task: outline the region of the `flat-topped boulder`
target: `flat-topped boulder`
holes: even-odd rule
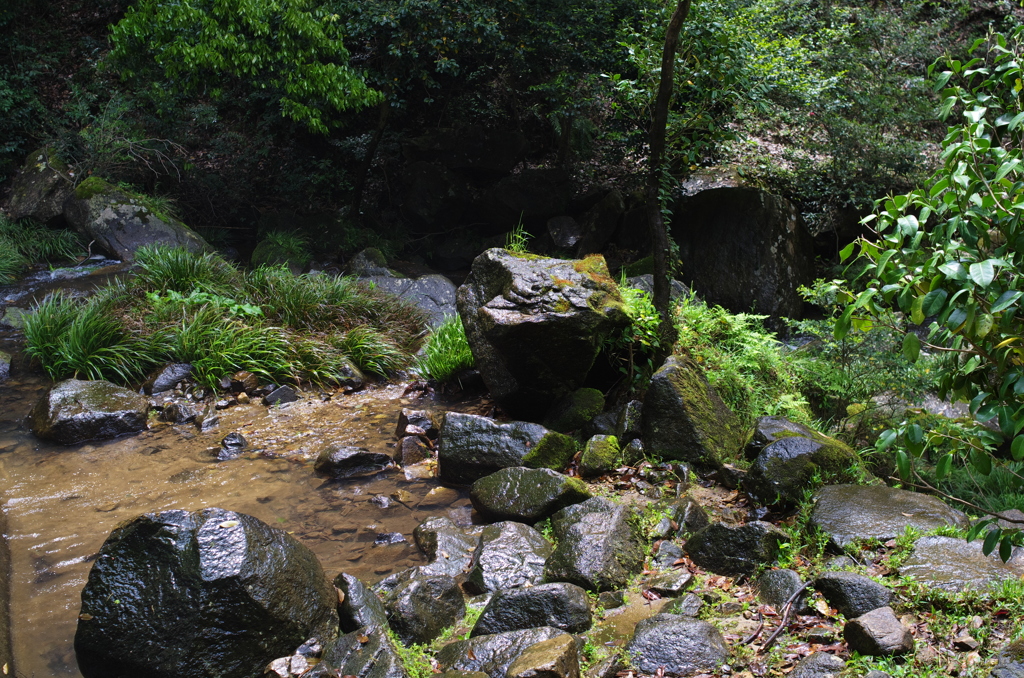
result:
[[[821,488],[816,494],[810,524],[828,534],[833,542],[841,546],[863,539],[890,540],[903,533],[907,526],[923,531],[949,526],[963,528],[969,525],[967,517],[935,497],[885,486],[834,485]]]
[[[86,381],[70,379],[56,384],[47,391],[33,408],[29,416],[32,431],[38,437],[66,445],[71,445],[90,440],[113,438],[142,431],[146,428],[149,403],[147,398],[130,390],[105,381]]]
[[[983,543],[981,539],[969,542],[959,538],[936,536],[928,536],[920,539],[915,543],[913,552],[899,569],[901,575],[910,577],[928,585],[956,592],[968,588],[980,588],[1006,580],[1024,578],[1024,548],[1014,546],[1009,561],[1003,562],[996,551],[986,556],[982,551]]]
[[[722,634],[708,622],[683,617],[664,619],[653,617],[637,624],[634,636],[625,647],[632,666],[641,673],[651,675],[662,672],[667,675],[680,676],[714,673],[728,659],[729,651]]]
[[[476,481],[471,487],[471,499],[474,506],[486,520],[510,520],[533,524],[548,517],[564,507],[584,501],[591,496],[586,484],[579,479],[570,477],[549,469],[533,469],[522,467],[513,467],[503,469]]]
[[[540,446],[547,436],[562,436],[538,424],[520,421],[502,423],[483,416],[453,412],[448,412],[441,423],[438,447],[439,476],[443,482],[458,485],[468,485],[503,468],[523,466],[526,455]]]

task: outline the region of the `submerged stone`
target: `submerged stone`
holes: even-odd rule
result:
[[[83,381],[71,379],[56,384],[48,390],[36,404],[29,415],[32,431],[38,437],[66,445],[77,444],[88,440],[112,438],[145,430],[149,405],[148,399],[132,391],[104,381]]]
[[[328,444],[320,452],[314,465],[316,473],[340,479],[376,473],[389,468],[394,464],[391,457],[383,453],[372,452],[364,448],[351,447]]]

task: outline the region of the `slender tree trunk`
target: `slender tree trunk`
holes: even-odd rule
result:
[[[691,0],[679,0],[666,32],[663,54],[659,88],[655,104],[650,132],[650,146],[649,173],[647,191],[647,211],[652,240],[654,269],[653,300],[656,309],[661,316],[660,334],[664,353],[670,353],[677,336],[670,317],[670,281],[668,269],[669,240],[661,209],[660,190],[665,148],[666,130],[669,106],[672,93],[675,60],[681,28],[689,13]]]
[[[359,169],[358,176],[349,213],[349,215],[353,220],[357,219],[361,208],[361,203],[366,183],[379,145],[386,129],[391,109],[390,101],[386,100],[380,104],[378,124]]]

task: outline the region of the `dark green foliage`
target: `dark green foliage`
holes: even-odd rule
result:
[[[70,260],[82,253],[83,249],[77,235],[70,231],[62,230],[51,230],[29,220],[14,222],[0,214],[0,284],[6,284],[14,281],[27,265],[35,261],[56,262]]]
[[[149,290],[171,291],[186,293],[196,289],[212,293],[232,294],[240,279],[240,274],[232,265],[214,253],[194,254],[180,248],[156,247],[147,247],[138,249],[135,255],[135,261],[139,269],[136,274],[136,280],[139,287]]]
[[[305,266],[311,258],[308,239],[301,234],[278,231],[273,231],[266,234],[253,251],[251,258],[252,266],[285,264],[293,263],[299,266]]]
[[[444,320],[428,337],[424,349],[415,366],[415,370],[424,377],[440,382],[447,381],[460,371],[473,367],[474,360],[460,316],[456,315]]]
[[[397,346],[381,331],[365,325],[360,325],[331,340],[331,345],[340,351],[367,372],[375,375],[389,376],[412,363],[410,355]]]

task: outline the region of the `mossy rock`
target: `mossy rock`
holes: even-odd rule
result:
[[[14,178],[11,184],[10,199],[8,213],[11,219],[15,221],[25,218],[30,218],[42,223],[57,225],[63,210],[64,203],[73,190],[69,167],[57,157],[55,149],[51,147],[45,147],[28,154],[21,170]]]
[[[564,433],[580,429],[585,423],[604,410],[605,398],[601,391],[591,388],[581,388],[559,399],[552,407],[544,423],[547,428]]]
[[[582,477],[596,477],[617,468],[621,459],[621,453],[617,438],[610,435],[595,435],[587,442],[580,459],[579,472]]]
[[[568,466],[576,452],[576,441],[568,436],[554,431],[550,431],[544,435],[536,445],[523,457],[522,462],[524,466],[532,468],[545,468],[560,471]]]
[[[570,477],[549,469],[533,469],[522,467],[505,468],[477,481],[471,487],[471,499],[475,508],[489,521],[509,520],[533,524],[550,516],[565,507],[589,499],[591,495],[585,483],[579,479]]]

